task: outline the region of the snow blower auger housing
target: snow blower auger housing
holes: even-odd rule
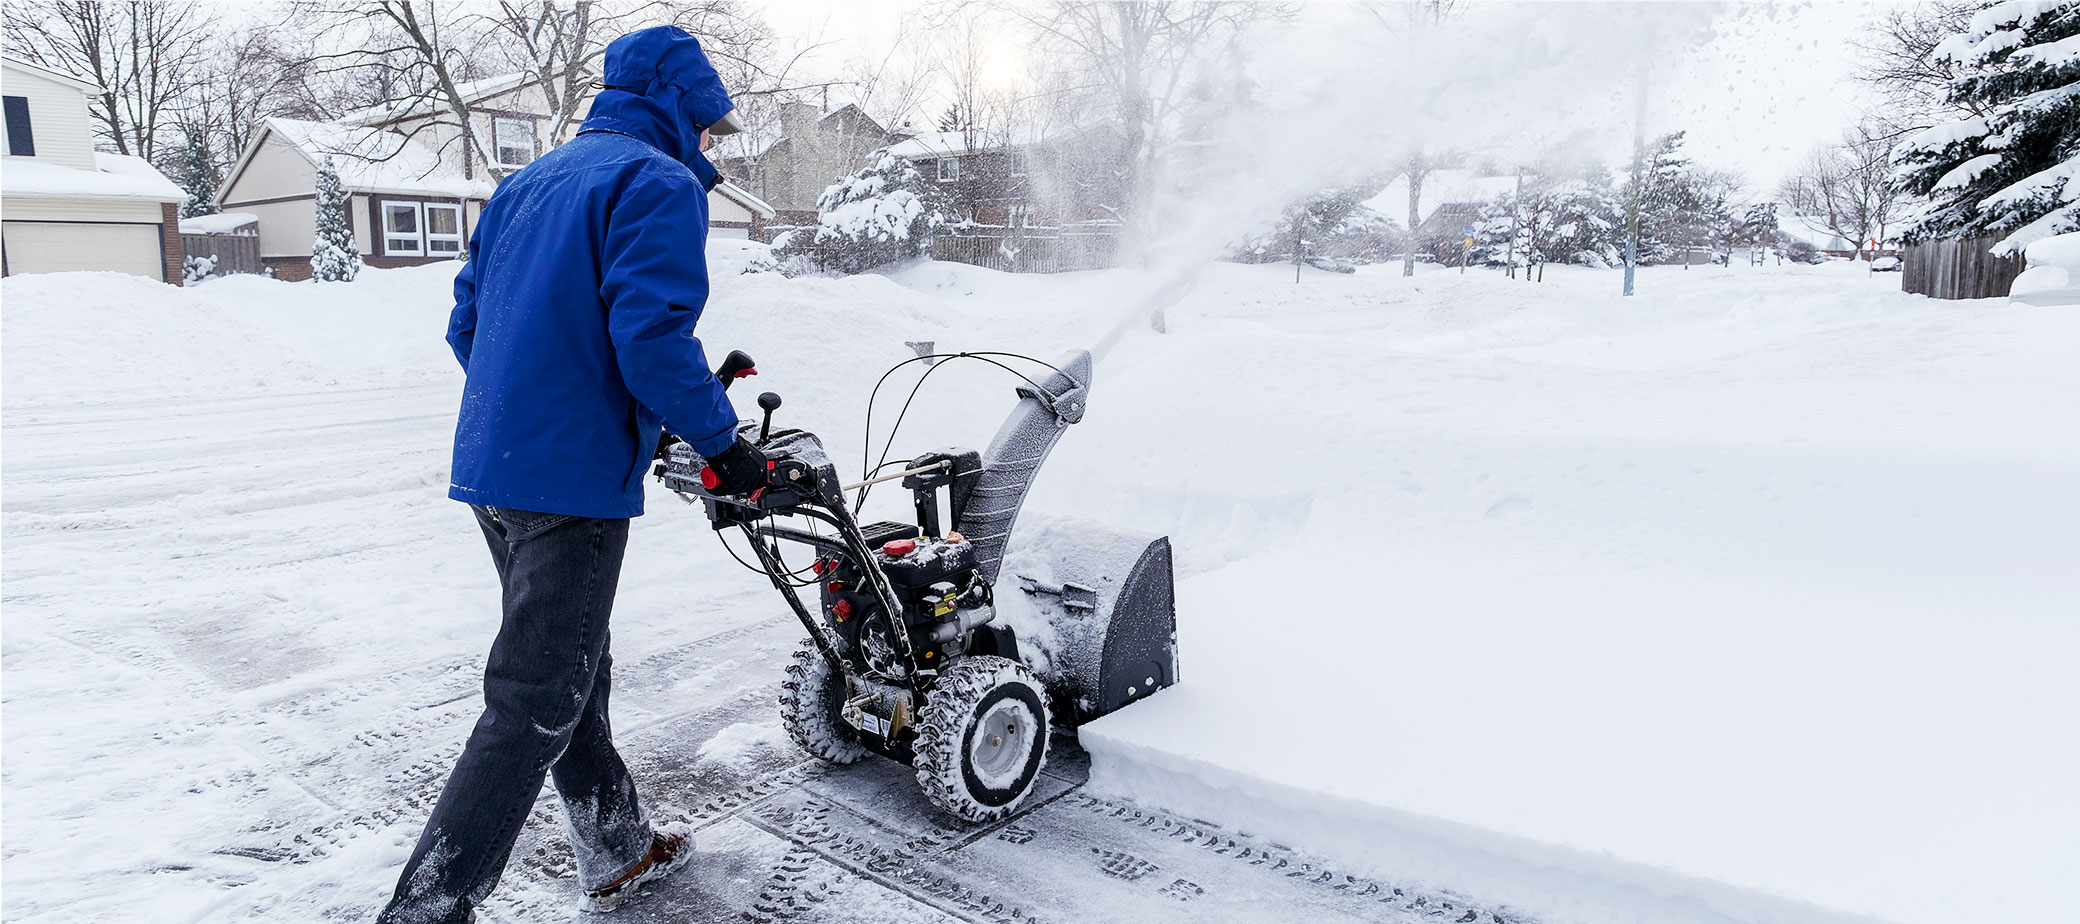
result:
[[[1082,521],[1050,520],[1041,548],[1021,549],[1017,560],[1035,574],[1021,574],[1000,602],[998,579],[1023,500],[1061,432],[1081,418],[1093,364],[1088,351],[1072,351],[1038,382],[1024,377],[1015,406],[987,450],[947,449],[914,457],[899,471],[844,485],[815,434],[771,427],[779,395],[761,395],[764,420],[741,431],[768,457],[765,483],[743,496],[719,496],[709,488],[716,481],[687,444],[667,438],[654,474],[682,497],[701,500],[716,531],[738,530],[809,636],[789,668],[781,702],[784,724],[798,745],[827,762],[852,763],[871,751],[912,766],[928,800],[964,822],[985,822],[1009,816],[1030,793],[1044,763],[1053,726],[1076,727],[1177,682],[1171,552],[1167,539]],[[869,485],[899,480],[913,495],[915,522],[858,523],[854,512]],[[734,352],[718,373],[725,383],[754,371],[748,357]],[[808,546],[814,560],[794,570],[782,559],[782,541]],[[814,607],[799,591],[814,587]],[[936,359],[1005,354],[954,354]]]

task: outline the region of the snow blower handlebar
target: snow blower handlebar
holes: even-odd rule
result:
[[[725,390],[737,379],[758,374],[752,357],[740,350],[732,350],[714,373]],[[677,436],[667,431],[661,433],[652,458],[661,463],[668,458],[670,446],[681,439]],[[770,408],[767,413],[768,422],[770,418]],[[778,400],[774,395],[775,408]],[[761,405],[765,400],[762,395]]]

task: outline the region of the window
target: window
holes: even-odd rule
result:
[[[1010,153],[1010,172],[1016,176],[1024,176],[1028,171],[1028,156],[1026,151],[1018,150]]]
[[[941,181],[958,181],[960,174],[960,162],[958,157],[948,157],[937,160],[937,179]]]
[[[5,96],[4,101],[4,112],[7,154],[17,156],[34,156],[35,151],[27,98],[22,96]]]
[[[463,236],[461,232],[461,206],[452,204],[425,203],[424,207],[427,253],[436,256],[456,256],[460,254],[463,246]]]
[[[536,140],[534,123],[530,120],[511,118],[493,118],[494,147],[498,165],[513,167],[523,166],[534,159]]]
[[[416,256],[424,254],[420,203],[410,202],[384,201],[382,205],[384,240],[383,250],[386,255]]]
[[[382,250],[386,256],[418,256],[459,257],[464,245],[461,205],[454,203],[385,200],[381,203],[383,239]]]

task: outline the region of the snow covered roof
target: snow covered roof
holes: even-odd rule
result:
[[[776,210],[768,203],[727,179],[725,179],[716,186],[716,191],[766,219],[774,218]]]
[[[0,194],[10,197],[44,197],[136,199],[166,202],[183,202],[189,195],[140,157],[96,151],[94,155],[96,170],[88,170],[22,158],[10,159],[0,175]]]
[[[446,99],[430,95],[418,95],[402,100],[391,100],[343,115],[337,121],[353,125],[378,125],[404,118],[431,114],[444,110],[447,105]],[[456,83],[456,89],[465,101],[471,102],[516,88],[530,80],[532,76],[524,71],[487,78]]]
[[[254,228],[259,220],[257,214],[245,212],[226,212],[215,214],[184,218],[179,221],[180,232],[184,234],[235,234],[241,231]]]
[[[75,87],[90,94],[102,93],[102,87],[83,77],[26,61],[10,55],[0,55],[0,60],[4,60],[6,64],[26,70]]]
[[[905,159],[963,154],[1036,145],[1063,134],[1039,126],[1025,125],[1003,130],[964,132],[957,131],[924,133],[889,147],[890,154]],[[972,134],[974,145],[969,143]]]
[[[746,131],[714,139],[710,154],[711,160],[718,162],[742,158],[761,156],[787,136],[779,120],[769,120]]]
[[[397,131],[332,122],[315,122],[276,117],[265,120],[266,128],[298,151],[315,166],[330,154],[343,186],[349,190],[453,197],[488,198],[495,187],[488,179],[466,177],[462,170],[422,143]],[[231,173],[234,181],[254,152],[250,152]]]
[[[1491,202],[1516,189],[1516,176],[1480,176],[1469,170],[1457,169],[1439,169],[1431,172],[1424,177],[1418,203],[1419,215],[1418,223],[1426,221],[1442,206],[1453,203]],[[1403,173],[1392,181],[1379,193],[1362,204],[1396,221],[1406,221],[1408,214],[1408,179]]]

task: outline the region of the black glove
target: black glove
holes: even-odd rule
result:
[[[746,494],[764,484],[767,470],[767,457],[740,435],[731,446],[707,460],[707,466],[701,474],[702,486],[711,493],[726,496]]]

